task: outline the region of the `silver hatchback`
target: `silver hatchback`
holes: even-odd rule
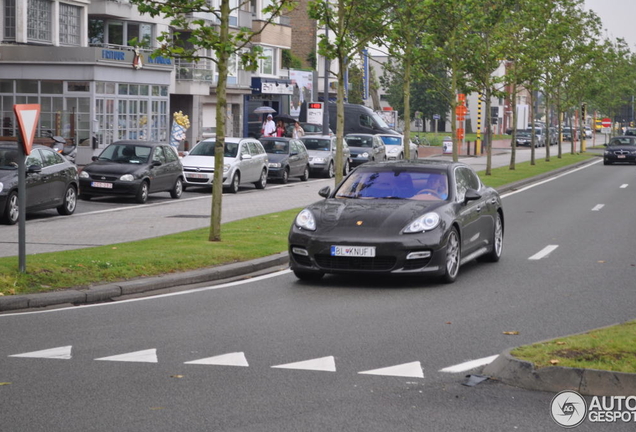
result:
[[[229,192],[237,193],[240,185],[253,183],[257,189],[264,189],[267,183],[268,169],[268,156],[260,142],[253,138],[239,138],[225,137],[223,169],[223,185]],[[211,186],[213,181],[215,164],[214,149],[216,142],[216,138],[208,138],[198,143],[182,160],[185,181],[184,186]]]
[[[309,155],[310,172],[320,174],[326,177],[331,178],[335,176],[336,136],[305,136],[301,138],[306,148]],[[348,175],[350,168],[350,150],[346,142],[343,139],[343,174]]]

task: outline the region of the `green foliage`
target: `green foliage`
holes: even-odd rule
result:
[[[302,61],[298,57],[294,56],[291,50],[286,49],[282,51],[282,67],[290,69],[302,69]]]

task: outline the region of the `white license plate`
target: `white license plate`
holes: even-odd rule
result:
[[[626,158],[626,156],[624,155],[617,155],[617,159],[618,157],[619,159],[622,158]]]
[[[206,179],[207,177],[207,175],[206,174],[194,173],[192,174],[187,174],[187,178]]]
[[[331,245],[331,256],[338,256],[361,257],[375,257],[375,247],[346,246]]]
[[[113,184],[112,183],[98,182],[91,182],[91,186],[97,188],[106,188],[111,189],[113,188]]]

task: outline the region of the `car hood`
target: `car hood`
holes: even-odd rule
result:
[[[385,234],[397,234],[411,222],[418,217],[439,208],[449,203],[442,201],[424,201],[397,199],[326,199],[308,207],[314,215],[320,232],[342,233],[343,236],[350,237],[354,229],[378,235]]]
[[[312,150],[307,150],[308,155],[311,157],[327,157],[332,154],[331,153],[330,151]]]
[[[267,154],[269,163],[280,163],[285,161],[289,158],[289,154],[277,154],[269,153]]]
[[[206,156],[188,155],[181,160],[183,166],[186,167],[214,168],[215,164],[215,156]],[[237,159],[237,158],[224,157],[223,164],[233,164]]]
[[[11,184],[16,183],[18,179],[18,170],[16,169],[0,169],[0,182],[7,186]]]
[[[371,153],[373,152],[373,149],[369,147],[363,147],[349,146],[350,151],[353,152],[358,153],[362,153],[366,152]]]
[[[139,164],[121,163],[110,161],[104,161],[98,160],[86,166],[82,169],[88,173],[94,173],[112,175],[119,175],[138,172],[148,168],[148,164]]]

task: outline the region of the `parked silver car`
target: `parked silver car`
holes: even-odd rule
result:
[[[335,176],[336,137],[326,136],[306,136],[301,138],[309,154],[310,172],[314,174],[319,174],[331,178]],[[346,142],[347,141],[343,141],[343,174],[348,175],[350,168],[350,150]]]
[[[403,160],[405,157],[403,140],[404,142],[404,135],[378,134],[386,146],[386,152],[388,160]],[[418,146],[414,143],[410,141],[410,159],[415,160],[419,158],[418,151]]]
[[[253,183],[257,189],[264,189],[267,183],[268,169],[268,156],[260,142],[253,138],[239,138],[225,137],[223,175],[223,185],[229,192],[237,193],[240,185]],[[210,187],[213,181],[215,164],[214,149],[216,142],[216,138],[208,138],[198,143],[182,160],[185,181],[184,186],[205,186]]]
[[[366,134],[347,134],[344,138],[350,148],[351,154],[351,165],[354,167],[366,162],[373,161],[381,162],[387,159],[386,150],[384,143],[378,135]]]

